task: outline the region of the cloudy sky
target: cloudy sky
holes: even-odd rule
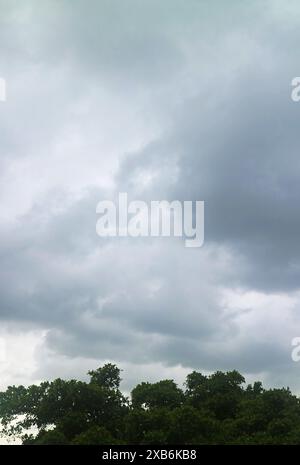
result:
[[[299,175],[300,105],[291,100],[291,79],[299,75],[300,7],[298,0],[225,1],[221,0],[0,0],[0,76],[6,80],[7,98],[0,107],[0,338],[6,349],[0,358],[0,387],[58,377],[84,377],[87,370],[111,360],[124,369],[124,390],[137,381],[171,377],[181,382],[192,368],[203,372],[238,369],[250,380],[261,379],[269,386],[288,386],[300,394],[300,363],[291,361],[291,339],[300,335],[300,190]],[[198,249],[187,249],[179,238],[105,239],[96,236],[96,205],[100,200],[114,198],[118,192],[127,192],[132,199],[155,200],[205,200],[205,245]]]

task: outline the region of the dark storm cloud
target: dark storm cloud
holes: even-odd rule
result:
[[[275,61],[271,69],[266,70],[259,68],[257,73],[250,75],[244,71],[227,86],[225,96],[217,79],[212,82],[206,95],[200,94],[182,105],[174,117],[173,126],[166,138],[151,144],[143,152],[130,155],[121,168],[120,181],[126,190],[134,189],[134,180],[140,171],[160,172],[153,184],[144,194],[149,198],[155,198],[157,192],[169,199],[201,199],[206,201],[205,230],[206,241],[222,244],[243,257],[242,268],[236,269],[236,283],[266,291],[273,290],[297,289],[299,285],[300,231],[299,201],[300,197],[299,176],[299,127],[300,109],[290,100],[289,73],[280,69],[283,64]],[[172,176],[166,175],[178,171],[175,182]],[[286,68],[291,69],[290,56]],[[253,69],[257,63],[253,61]]]

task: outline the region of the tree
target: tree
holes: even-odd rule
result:
[[[90,384],[95,384],[109,389],[118,390],[121,380],[120,375],[121,370],[114,364],[109,363],[97,369],[89,371],[88,373],[91,377]]]
[[[126,399],[118,389],[119,379],[119,369],[110,364],[92,373],[92,378],[90,383],[74,380],[66,381],[59,379],[49,382],[43,383],[39,386],[29,386],[26,390],[23,386],[17,387],[9,387],[6,392],[0,393],[0,414],[5,434],[24,436],[28,442],[33,440],[25,435],[28,428],[34,427],[39,430],[37,442],[45,441],[48,437],[52,442],[54,436],[68,442],[93,426],[99,426],[108,427],[112,435],[119,433],[123,426],[123,419],[128,408]]]
[[[173,380],[162,380],[155,383],[142,382],[133,388],[130,401],[120,391],[120,370],[116,365],[108,364],[89,372],[90,378],[89,382],[59,379],[27,387],[21,386],[10,386],[4,392],[0,392],[0,417],[4,435],[8,435],[21,437],[24,444],[70,444],[74,445],[87,444],[293,444],[300,444],[300,400],[286,388],[265,390],[260,382],[256,382],[252,385],[244,386],[245,381],[242,375],[236,371],[223,372],[219,371],[207,376],[195,371],[187,376],[184,393]]]
[[[183,402],[184,396],[183,391],[177,387],[176,383],[172,380],[163,380],[156,383],[149,383],[143,382],[138,385],[131,391],[132,403],[133,407],[142,407],[146,408],[165,407],[174,408],[178,406]]]

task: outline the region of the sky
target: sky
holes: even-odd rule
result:
[[[298,0],[264,0],[247,2],[215,0],[59,0],[0,0],[0,77],[6,80],[6,102],[0,102],[0,331],[2,353],[0,357],[0,389],[12,384],[30,384],[59,377],[85,379],[86,372],[107,362],[117,363],[123,370],[123,389],[128,391],[136,382],[172,378],[181,384],[192,369],[206,373],[218,370],[239,370],[249,382],[262,379],[266,386],[287,386],[300,394],[300,364],[291,360],[292,338],[300,336],[300,222],[299,143],[300,105],[291,100],[291,80],[299,75],[300,7]],[[96,206],[100,200],[116,198],[118,192],[127,192],[130,198],[145,200],[205,200],[205,242],[201,248],[186,248],[179,238],[100,238],[96,233]]]

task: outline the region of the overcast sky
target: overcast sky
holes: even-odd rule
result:
[[[299,75],[300,11],[299,0],[226,1],[222,0],[0,0],[0,76],[7,80],[7,101],[0,103],[0,336],[6,345],[6,356],[0,360],[0,387],[22,383],[27,384],[54,377],[84,377],[87,370],[111,360],[124,369],[124,390],[137,381],[174,378],[181,383],[192,369],[204,372],[238,369],[250,380],[261,379],[269,386],[288,386],[300,393],[300,364],[291,360],[291,339],[300,335],[300,151],[300,105],[291,100],[291,79]],[[96,235],[96,205],[101,199],[114,198],[118,192],[127,192],[131,198],[148,200],[205,200],[205,245],[198,249],[185,248],[182,240],[172,238],[102,239]]]

